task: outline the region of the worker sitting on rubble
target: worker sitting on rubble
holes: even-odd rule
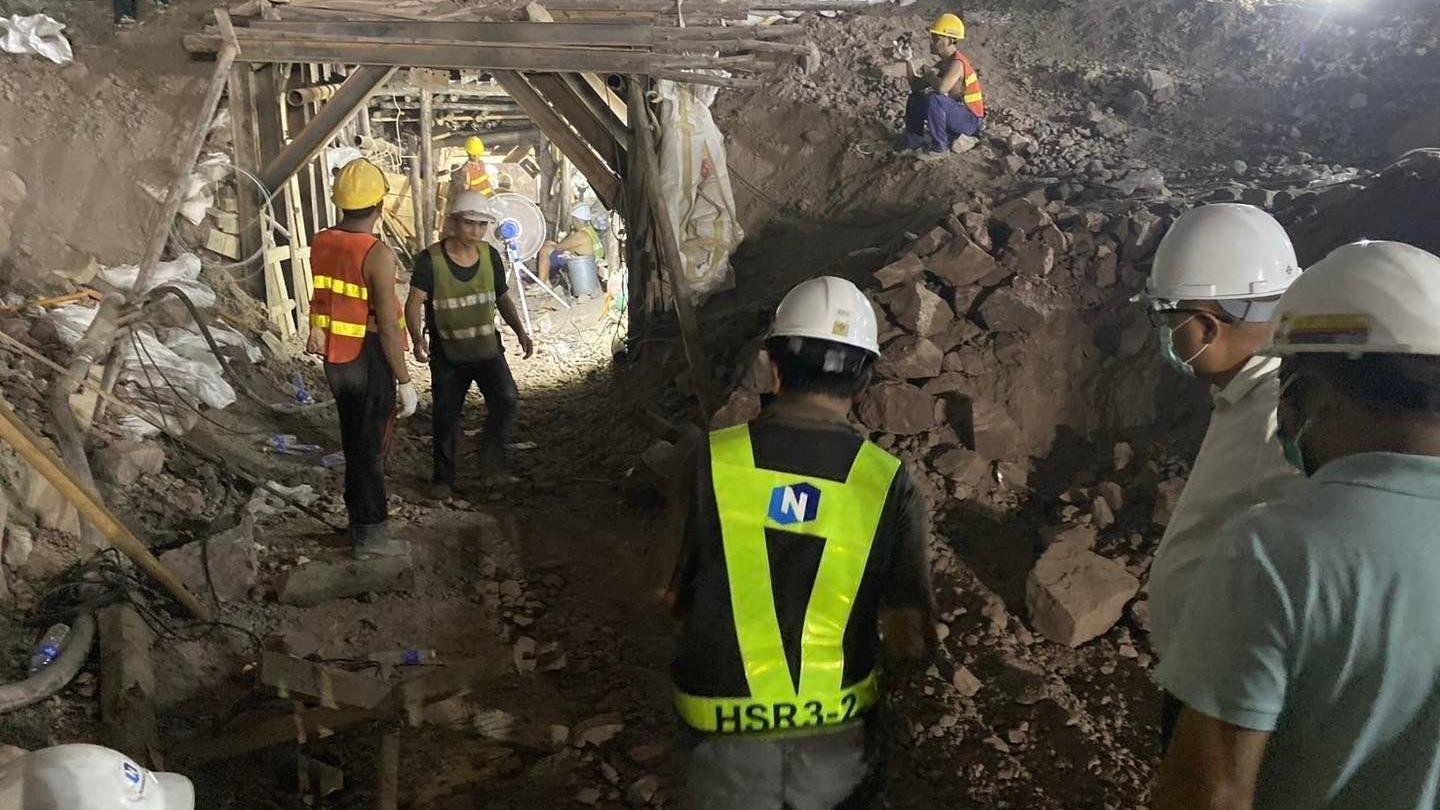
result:
[[[892,684],[906,676],[895,667],[922,662],[934,648],[933,601],[926,550],[927,522],[922,499],[900,461],[854,431],[847,418],[854,402],[868,384],[878,352],[876,320],[870,302],[847,280],[821,276],[798,285],[781,301],[766,345],[779,394],[752,423],[713,433],[697,464],[680,557],[668,596],[684,623],[672,669],[679,715],[694,732],[688,780],[697,807],[769,810],[834,807],[860,788],[876,761],[866,730],[881,695],[882,660]]]
[[[189,779],[177,773],[149,771],[120,752],[96,745],[75,743],[54,746],[22,754],[0,765],[0,808],[7,810],[195,810],[195,788]]]
[[[397,380],[400,418],[413,415],[419,398],[406,366],[405,326],[396,290],[397,262],[392,251],[375,236],[388,188],[383,171],[363,158],[352,161],[342,168],[333,185],[332,200],[344,215],[338,226],[317,233],[311,244],[311,264],[314,286],[307,351],[324,356],[326,377],[336,401],[345,460],[345,497],[352,539],[357,556],[408,554],[408,544],[386,537],[388,510],[384,466],[396,417]]]
[[[440,501],[452,497],[463,406],[472,383],[478,387],[485,400],[487,415],[481,444],[480,469],[486,483],[491,485],[512,482],[505,465],[505,447],[516,419],[519,395],[495,325],[496,311],[515,332],[526,359],[532,355],[534,347],[507,289],[505,266],[498,250],[486,241],[487,231],[496,218],[485,195],[472,191],[459,194],[452,208],[447,236],[416,258],[406,310],[416,360],[430,364],[433,395],[433,451],[432,496]]]
[[[930,52],[940,60],[933,68],[918,69],[907,42],[901,47],[901,55],[905,58],[911,90],[907,103],[905,120],[906,130],[904,142],[906,148],[920,151],[921,160],[940,159],[950,151],[963,152],[976,145],[986,114],[982,87],[972,62],[957,46],[965,37],[965,25],[957,15],[947,13],[940,16],[928,30],[930,37]]]
[[[1269,341],[1271,316],[1278,297],[1300,274],[1292,243],[1281,225],[1261,209],[1239,203],[1202,206],[1184,213],[1166,234],[1157,251],[1145,294],[1167,363],[1184,375],[1199,377],[1210,384],[1215,407],[1192,473],[1162,537],[1150,574],[1151,643],[1162,661],[1169,654],[1172,638],[1195,591],[1192,583],[1201,564],[1212,554],[1217,530],[1224,521],[1271,497],[1299,476],[1286,461],[1276,433],[1279,359],[1256,355]],[[1176,699],[1166,694],[1162,711],[1162,737],[1168,741],[1180,708]]]
[[[604,243],[593,223],[594,216],[590,204],[579,204],[572,210],[572,228],[565,238],[558,242],[548,241],[542,246],[539,256],[539,275],[543,284],[549,285],[552,273],[559,271],[565,274],[567,285],[572,295],[581,298],[596,294],[599,290],[599,262],[605,259]]]
[[[1186,705],[1160,773],[1156,809],[1207,808],[1434,810],[1440,794],[1440,482],[1440,257],[1396,242],[1363,242],[1340,247],[1297,279],[1278,303],[1276,336],[1266,353],[1281,357],[1280,433],[1294,463],[1309,477],[1275,500],[1246,512],[1223,528],[1194,584],[1195,594],[1156,677]]]
[[[466,162],[451,172],[449,191],[452,200],[465,191],[476,191],[487,197],[493,196],[494,192],[488,170],[483,158],[487,153],[487,149],[482,139],[476,136],[471,136],[466,140],[465,148],[468,158]]]

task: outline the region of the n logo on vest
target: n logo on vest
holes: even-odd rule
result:
[[[817,520],[820,505],[821,491],[808,483],[800,483],[787,486],[776,487],[772,492],[768,515],[771,521],[780,525],[792,525]]]

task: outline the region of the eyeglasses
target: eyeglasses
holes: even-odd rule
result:
[[[1174,315],[1187,315],[1191,317],[1198,315],[1207,315],[1223,323],[1232,323],[1236,320],[1227,314],[1208,309],[1176,307],[1172,308],[1152,308],[1147,310],[1147,317],[1153,327],[1167,326],[1174,325],[1167,316]]]

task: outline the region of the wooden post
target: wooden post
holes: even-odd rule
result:
[[[495,78],[521,106],[524,110],[586,177],[599,198],[608,207],[613,207],[619,197],[620,179],[610,165],[600,158],[591,145],[573,129],[564,117],[560,115],[522,74],[516,72],[496,71]]]
[[[391,729],[382,732],[379,742],[376,771],[377,777],[375,809],[380,810],[397,810],[398,804],[400,739],[398,730]]]
[[[423,192],[420,177],[418,143],[413,137],[407,136],[409,150],[412,155],[408,165],[412,212],[412,232],[415,236],[415,250],[417,254],[428,247],[430,243],[425,241],[425,236],[420,227],[423,220],[422,207]]]
[[[335,135],[383,82],[393,74],[395,67],[362,65],[349,76],[335,94],[280,153],[270,160],[260,174],[260,179],[267,189],[276,189],[310,159],[319,154]]]
[[[645,164],[643,179],[655,226],[660,265],[671,285],[685,353],[691,369],[693,386],[704,418],[707,422],[713,412],[709,390],[711,383],[708,361],[704,354],[697,321],[684,272],[675,226],[663,204],[658,156],[655,151],[656,139],[651,123],[643,83],[648,82],[647,77],[632,75],[629,79],[628,107],[636,140],[634,151]]]
[[[101,609],[98,614],[101,661],[101,714],[109,746],[139,762],[152,764],[149,750],[158,743],[158,726],[155,701],[156,683],[150,648],[154,638],[153,632],[130,603],[121,602]]]
[[[145,545],[101,503],[97,497],[83,487],[41,446],[37,437],[25,426],[8,406],[0,402],[0,439],[11,445],[22,457],[69,501],[76,506],[82,518],[97,526],[111,543],[166,589],[193,617],[208,619],[208,610],[194,595],[190,593],[174,574],[154,557]]]
[[[421,188],[423,196],[421,214],[423,220],[417,229],[425,246],[434,242],[434,230],[436,222],[437,181],[434,160],[433,125],[433,94],[428,90],[422,90],[420,97],[420,111],[418,151]]]

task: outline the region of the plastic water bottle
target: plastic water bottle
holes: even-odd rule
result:
[[[292,434],[277,434],[267,439],[267,447],[270,451],[278,454],[295,455],[306,455],[320,452],[323,448],[318,445],[297,443],[297,437]]]
[[[343,451],[338,451],[323,456],[319,461],[320,466],[326,469],[333,469],[345,465],[345,459]]]
[[[30,660],[28,672],[32,676],[42,671],[54,662],[59,656],[70,633],[70,627],[63,623],[58,623],[51,626],[38,644]]]
[[[314,404],[314,398],[305,386],[301,373],[295,372],[292,378],[292,386],[294,390],[294,394],[295,402],[300,405],[310,405]]]

